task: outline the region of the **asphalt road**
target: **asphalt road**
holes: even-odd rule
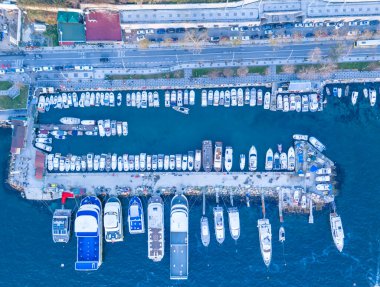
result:
[[[24,66],[26,71],[30,71],[32,67],[50,66],[50,67],[74,65],[89,65],[100,68],[159,68],[169,67],[178,64],[210,62],[223,62],[255,60],[262,60],[271,61],[282,60],[293,60],[297,59],[301,61],[308,58],[309,53],[316,47],[320,48],[323,56],[328,56],[332,48],[336,46],[336,42],[332,42],[318,43],[313,42],[307,43],[288,44],[284,46],[256,45],[238,46],[211,46],[206,47],[198,54],[190,50],[166,48],[134,49],[101,47],[95,47],[92,49],[73,48],[69,50],[51,50],[33,51],[27,52],[23,55],[0,55],[0,62],[4,65],[15,68]],[[350,48],[345,51],[345,56],[370,56],[379,55],[380,47],[374,48]],[[109,57],[109,62],[105,63],[99,62],[102,57]],[[43,55],[40,59],[35,59],[35,54]]]

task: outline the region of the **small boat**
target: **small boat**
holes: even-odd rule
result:
[[[164,204],[162,198],[158,195],[153,195],[148,202],[147,214],[148,214],[147,226],[148,236],[148,258],[152,260],[153,262],[157,262],[161,261],[164,255]]]
[[[245,154],[240,154],[240,170],[243,171],[245,167],[246,157],[245,159]]]
[[[330,223],[333,240],[339,252],[343,252],[342,251],[344,247],[344,232],[342,224],[341,218],[337,213],[333,212],[334,213],[330,213]]]
[[[132,92],[131,97],[131,105],[132,107],[136,107],[136,93]]]
[[[134,167],[136,171],[140,171],[140,159],[139,155],[135,155],[134,158]]]
[[[235,207],[228,208],[228,210],[229,228],[231,236],[235,241],[239,239],[240,235],[240,223],[239,212],[237,208]]]
[[[283,226],[281,226],[279,230],[279,242],[283,243],[284,241],[285,243],[285,230]]]
[[[107,201],[104,208],[104,231],[105,241],[114,243],[115,242],[119,242],[123,241],[123,228],[122,209],[120,200],[116,197],[110,197]]]
[[[221,244],[224,242],[225,236],[224,218],[223,213],[223,208],[218,206],[213,208],[214,219],[214,223],[215,233],[216,239],[219,244]]]
[[[184,114],[189,114],[190,110],[190,109],[186,107],[175,106],[171,107],[176,111]]]
[[[233,151],[232,147],[228,146],[227,145],[225,152],[225,159],[224,163],[225,169],[227,172],[230,172],[232,168],[233,160]]]
[[[273,158],[273,170],[280,170],[281,168],[280,158],[280,154],[277,152],[275,152]]]
[[[54,212],[52,220],[52,237],[54,242],[57,243],[66,243],[69,241],[71,233],[71,210],[69,209],[65,209],[61,208],[63,209],[56,209]]]
[[[245,105],[249,105],[250,103],[250,92],[249,88],[246,88],[244,94],[244,103]]]
[[[216,172],[220,172],[222,168],[222,154],[223,150],[222,146],[222,142],[215,142],[214,157],[214,169]]]
[[[329,88],[329,87],[326,86],[326,94],[329,96],[331,96],[331,92]]]
[[[129,203],[128,214],[128,225],[130,234],[136,234],[143,233],[145,232],[144,221],[144,214],[142,204],[140,199],[136,196],[132,197]]]
[[[230,92],[231,91],[227,90],[225,92],[225,101],[224,106],[227,108],[229,108],[231,104],[231,97]]]
[[[316,176],[315,179],[316,182],[330,182],[331,180],[331,176],[327,175],[319,175],[321,176]]]
[[[140,162],[139,163],[140,171],[145,171],[146,167],[146,153],[140,153],[139,160]]]
[[[141,92],[137,91],[139,92],[136,92],[136,107],[139,108],[141,107]]]
[[[117,161],[117,169],[119,172],[123,171],[123,163],[122,156],[118,156]]]
[[[154,91],[153,94],[153,106],[156,108],[158,108],[160,105],[159,99],[159,95],[157,91]]]
[[[203,246],[207,247],[209,245],[210,241],[210,232],[209,227],[208,218],[202,215],[200,223],[201,229],[201,238]]]
[[[122,102],[122,94],[120,93],[118,93],[117,98],[117,106],[121,106]]]
[[[309,95],[309,110],[312,112],[316,112],[318,109],[318,95],[315,93],[313,93]]]
[[[36,138],[35,141],[37,143],[52,144],[52,138]]]
[[[178,90],[177,95],[177,107],[182,107],[183,105],[183,95],[182,90]]]
[[[295,134],[294,133],[293,138],[294,140],[298,140],[298,141],[302,140],[303,141],[307,141],[309,137],[307,136],[309,135]]]
[[[182,158],[182,171],[186,171],[188,166],[188,157],[187,155],[183,155]]]
[[[231,89],[231,106],[237,106],[237,93],[236,89]]]
[[[309,140],[309,141],[318,151],[322,152],[326,149],[325,145],[322,144],[319,140],[314,137],[310,137]]]
[[[250,102],[249,104],[251,107],[256,106],[257,102],[256,94],[256,90],[255,88],[251,88],[250,95]]]
[[[94,158],[94,162],[93,167],[94,171],[98,171],[99,169],[100,159],[100,155],[95,155]]]
[[[283,105],[283,96],[280,94],[278,94],[277,99],[277,104],[276,102],[277,106],[277,110],[281,110],[279,111],[283,110],[284,106]]]
[[[185,105],[189,105],[189,94],[188,90],[186,90],[184,91],[183,104]]]
[[[35,147],[43,151],[48,152],[48,153],[52,151],[52,146],[47,145],[43,143],[35,143]]]
[[[194,169],[197,173],[201,168],[201,150],[196,150],[195,153],[194,165]]]
[[[128,134],[128,122],[122,122],[122,132],[123,136],[127,136]]]
[[[152,92],[148,92],[148,107],[153,107],[154,106],[153,101],[153,93]]]
[[[288,155],[287,153],[288,161],[288,170],[290,171],[294,171],[295,169],[295,152],[293,147],[291,146],[288,150]]]
[[[165,155],[164,158],[164,169],[165,171],[169,170],[170,160],[170,159],[169,155]]]
[[[308,112],[309,110],[309,99],[307,95],[305,94],[303,95],[302,96],[302,112]]]
[[[91,93],[90,98],[90,106],[95,106],[95,93]],[[71,102],[71,97],[69,97],[69,98]]]
[[[287,153],[283,152],[280,155],[280,161],[281,169],[283,170],[287,170],[288,168],[288,160]]]
[[[220,92],[219,103],[220,106],[224,106],[225,102],[225,93],[223,90]]]
[[[252,145],[249,151],[249,170],[251,171],[255,171],[257,168],[257,151],[254,145]]]
[[[75,125],[80,124],[81,120],[79,118],[71,117],[64,117],[60,119],[60,122],[63,124],[71,125]]]
[[[213,90],[208,90],[207,99],[207,105],[209,106],[213,105]]]
[[[293,94],[292,93],[289,97],[289,106],[290,104],[289,109],[291,111],[295,111],[296,109],[296,96]]]
[[[332,173],[332,169],[330,168],[321,168],[317,170],[316,173],[316,174],[321,175],[327,174],[328,175]]]
[[[307,203],[306,196],[304,195],[302,195],[301,200],[301,208],[306,209],[307,207]]]
[[[164,103],[165,107],[170,107],[170,93],[169,91],[165,91],[165,105]]]
[[[104,95],[104,104],[105,106],[109,106],[110,104],[110,96],[108,92],[107,91]]]
[[[366,88],[363,89],[363,94],[365,98],[368,98],[368,89]]]
[[[147,171],[150,171],[152,168],[152,155],[147,155],[146,160],[146,167]]]
[[[201,95],[201,106],[203,107],[207,107],[207,92],[206,90],[202,90]]]
[[[295,98],[295,108],[296,112],[301,112],[302,110],[302,100],[300,95],[297,95]]]
[[[92,153],[88,153],[86,157],[87,170],[91,172],[93,169],[93,160],[94,154]]]
[[[118,136],[121,136],[123,133],[122,122],[118,121],[116,124],[116,131]]]
[[[188,154],[188,165],[187,167],[189,171],[193,171],[194,167],[194,151],[189,151]]]
[[[376,96],[377,98],[376,91],[375,89],[370,89],[369,94],[370,103],[371,107],[375,106],[376,102]]]
[[[212,170],[213,164],[213,156],[212,141],[208,140],[204,140],[202,143],[202,166],[205,172],[209,172]]]
[[[345,93],[344,95],[346,98],[349,94],[349,85],[346,85],[345,89]]]
[[[190,90],[189,97],[189,103],[190,105],[194,105],[195,103],[195,94],[194,90]]]
[[[237,91],[237,96],[238,106],[240,107],[244,105],[244,100],[243,89],[241,88],[240,87]]]
[[[96,123],[96,121],[94,120],[81,120],[80,124],[83,125],[95,125]]]
[[[288,95],[284,95],[283,100],[283,112],[288,112],[290,108],[289,102],[289,98]]]
[[[266,153],[265,170],[269,171],[273,169],[273,152],[271,148],[269,148]]]
[[[117,166],[117,155],[115,152],[113,155],[112,153],[111,162],[111,168],[114,172],[116,170]]]
[[[257,92],[257,105],[259,106],[263,105],[263,93],[261,89],[260,88]]]
[[[330,184],[324,183],[320,183],[322,184],[317,184],[316,187],[317,190],[320,191],[324,191],[328,192],[332,190],[332,185]]]
[[[263,260],[266,266],[269,267],[270,263],[271,263],[272,251],[272,242],[271,225],[268,219],[264,218],[258,220],[259,239],[260,243],[260,247]]]
[[[152,170],[155,171],[157,170],[158,166],[158,157],[157,155],[153,155],[152,158]]]
[[[182,155],[180,154],[176,154],[176,158],[175,156],[176,162],[176,169],[177,171],[181,171],[182,167]]]
[[[342,94],[342,88],[338,88],[337,90],[337,94],[338,98],[341,98]]]
[[[358,97],[358,93],[357,91],[353,91],[351,97],[351,101],[354,106],[357,102]]]
[[[170,155],[169,158],[169,168],[172,172],[175,168],[176,163],[175,160],[175,155]]]
[[[158,170],[161,170],[159,171],[163,170],[163,166],[164,156],[163,154],[158,154],[158,158],[157,165]]]
[[[266,92],[264,96],[264,109],[269,109],[270,107],[270,93],[268,92]]]
[[[109,105],[110,107],[114,107],[115,105],[115,97],[113,92],[110,92],[109,97]]]
[[[220,94],[218,90],[217,89],[214,93],[213,98],[213,106],[218,106],[219,104]]]

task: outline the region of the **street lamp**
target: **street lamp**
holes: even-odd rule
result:
[[[61,41],[60,42],[62,46],[62,32],[59,28],[60,37]]]

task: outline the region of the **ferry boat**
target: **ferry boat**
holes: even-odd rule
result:
[[[205,140],[202,144],[202,165],[205,172],[210,172],[213,166],[213,157],[212,142],[209,140]]]
[[[273,169],[273,150],[270,148],[269,148],[266,153],[265,170],[269,171]]]
[[[169,168],[169,164],[170,160],[169,155],[165,155],[164,158],[164,169],[166,172]]]
[[[245,154],[240,154],[240,170],[243,171],[245,167],[246,157],[245,159]]]
[[[186,90],[184,91],[183,104],[185,105],[189,105],[189,94],[188,90]]]
[[[353,105],[356,105],[358,97],[358,93],[357,91],[353,91],[351,95],[351,101]]]
[[[229,228],[231,236],[235,241],[239,239],[240,235],[240,223],[239,212],[237,208],[235,207],[229,207],[228,210]]]
[[[263,92],[260,88],[257,92],[257,105],[259,106],[263,105]]]
[[[63,124],[71,125],[75,125],[80,124],[81,120],[79,118],[69,117],[64,117],[60,119],[60,122]]]
[[[293,147],[291,146],[288,150],[288,155],[287,153],[288,161],[288,170],[290,171],[294,171],[295,169],[295,152]]]
[[[102,264],[102,247],[103,242],[102,223],[102,205],[99,199],[94,196],[86,196],[81,202],[76,215],[75,224],[75,232],[77,239],[77,259],[75,265],[75,270],[82,271],[90,271],[97,270]]]
[[[219,244],[221,244],[224,242],[225,236],[224,218],[223,213],[223,208],[218,206],[213,208],[214,219],[214,223],[215,233],[216,239]]]
[[[210,90],[208,90],[207,103],[208,106],[211,106],[213,103],[213,92],[210,88]]]
[[[54,212],[52,222],[52,238],[55,243],[66,243],[68,242],[70,238],[71,228],[71,210],[67,209],[56,209]]]
[[[278,94],[277,99],[277,104],[276,102],[277,106],[277,110],[281,110],[279,111],[283,110],[283,98],[281,94]]]
[[[148,258],[155,262],[161,261],[164,255],[164,206],[162,198],[158,195],[153,195],[148,202],[148,207],[147,211],[148,215]]]
[[[214,93],[213,100],[213,106],[218,106],[219,104],[220,94],[218,90],[217,89]]]
[[[177,104],[177,95],[176,91],[172,90],[171,92],[170,101],[170,105],[172,106],[176,106]]]
[[[376,103],[376,90],[374,89],[370,89],[369,92],[370,106],[373,107]]]
[[[146,162],[146,167],[147,171],[150,171],[152,168],[152,155],[147,155]]]
[[[175,157],[176,161],[176,169],[177,171],[181,171],[182,167],[182,155],[180,154],[176,154],[176,159]]]
[[[201,150],[196,150],[195,152],[194,165],[194,169],[197,173],[201,168]]]
[[[201,97],[201,106],[203,107],[207,107],[207,92],[206,90],[202,90]]]
[[[332,236],[335,244],[340,253],[342,251],[344,247],[344,233],[341,219],[339,215],[337,213],[333,212],[334,213],[330,213],[330,223]]]
[[[104,208],[104,234],[106,242],[118,242],[123,241],[123,228],[122,209],[120,200],[116,197],[110,197],[107,201]]]
[[[236,89],[231,89],[231,106],[237,106],[237,93]]]
[[[188,277],[188,246],[189,242],[188,237],[189,224],[188,211],[188,201],[184,195],[175,195],[171,202],[170,229],[170,279],[177,280],[186,280]]]
[[[242,88],[238,88],[237,92],[237,96],[238,106],[240,107],[244,105],[243,90]]]
[[[258,220],[258,227],[259,233],[260,247],[263,260],[266,266],[269,267],[270,263],[271,263],[272,251],[272,242],[271,225],[268,219],[264,218]]]
[[[190,90],[189,97],[189,103],[190,105],[194,105],[195,103],[195,92],[194,90]]]
[[[153,155],[152,158],[152,170],[155,171],[157,170],[158,166],[158,157],[157,155]]]
[[[244,103],[245,105],[249,105],[250,103],[250,92],[249,88],[246,88],[244,92]]]
[[[169,160],[169,168],[172,172],[175,168],[175,155],[170,155]]]
[[[319,140],[314,137],[310,137],[309,140],[309,141],[318,151],[322,152],[326,149],[325,145],[322,144]]]
[[[288,160],[287,153],[283,152],[281,152],[280,157],[280,161],[281,169],[283,170],[287,170],[288,168]]]
[[[285,243],[285,230],[283,226],[281,226],[279,230],[279,242],[283,243],[284,241]]]
[[[130,234],[136,234],[143,233],[145,232],[144,223],[144,214],[142,204],[140,199],[136,196],[133,196],[129,203],[128,214],[128,222],[129,230]]]
[[[193,151],[189,151],[188,154],[188,167],[187,167],[189,171],[193,171],[194,167],[194,153]]]
[[[290,108],[288,95],[284,95],[283,100],[283,112],[289,112],[289,110]]]
[[[270,93],[268,92],[266,92],[264,96],[264,109],[269,109],[270,107]]]
[[[172,107],[175,111],[185,114],[189,114],[190,110],[190,109],[186,107],[185,107],[176,106]]]
[[[252,145],[249,151],[249,170],[251,171],[255,171],[257,168],[257,151],[254,145]]]
[[[222,142],[215,142],[214,159],[214,169],[216,172],[220,172],[222,168]]]
[[[250,100],[249,104],[251,107],[256,106],[257,102],[256,94],[256,90],[255,88],[251,88],[250,93]]]
[[[225,101],[224,106],[228,108],[230,107],[231,103],[231,97],[230,92],[231,91],[227,90],[225,92]]]
[[[165,107],[170,107],[170,93],[169,91],[165,91]]]
[[[227,145],[225,152],[225,162],[224,160],[225,170],[228,172],[230,172],[232,168],[233,160],[233,151],[232,147],[228,146]]]
[[[296,112],[301,112],[302,110],[302,102],[301,97],[300,95],[296,95],[295,98],[295,108]]]

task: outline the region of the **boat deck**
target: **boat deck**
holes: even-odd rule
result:
[[[152,257],[162,257],[163,255],[163,251],[162,240],[163,236],[162,232],[162,228],[150,228],[149,231],[149,256]]]
[[[171,243],[170,246],[170,279],[187,279],[188,275],[188,254],[187,233],[185,232],[172,232],[170,236]]]
[[[75,270],[93,270],[98,268],[100,252],[100,243],[98,237],[78,237],[77,246],[77,261],[75,265]]]

